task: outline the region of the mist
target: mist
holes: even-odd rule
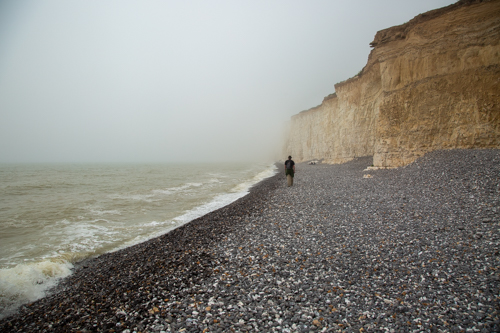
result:
[[[34,0],[18,1],[0,1],[0,163],[37,163],[133,162],[137,163],[190,162],[272,161],[281,158],[284,125],[292,115],[320,104],[324,96],[334,92],[334,84],[356,75],[366,63],[374,35],[379,30],[404,23],[420,13],[454,3],[443,0],[319,1],[97,1]]]

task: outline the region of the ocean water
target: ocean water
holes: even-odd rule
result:
[[[251,186],[276,173],[274,164],[174,164],[152,165],[0,165],[0,318],[6,316],[23,303],[31,302],[44,296],[47,289],[57,284],[58,280],[70,274],[75,262],[136,244],[165,233],[198,217],[224,206],[247,194]]]

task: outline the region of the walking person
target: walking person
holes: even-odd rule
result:
[[[295,164],[291,156],[288,156],[288,160],[285,163],[285,174],[287,178],[287,183],[288,187],[293,186],[293,179],[295,171]]]

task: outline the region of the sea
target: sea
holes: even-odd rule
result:
[[[49,289],[57,284],[60,279],[70,275],[74,264],[85,259],[131,246],[166,233],[192,220],[229,204],[246,195],[252,186],[276,173],[276,167],[271,163],[236,163],[194,164],[74,164],[62,164],[0,165],[0,319],[10,314],[21,305],[44,297]]]

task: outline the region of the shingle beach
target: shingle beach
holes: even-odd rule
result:
[[[500,282],[500,150],[447,150],[429,153],[408,166],[390,170],[364,170],[372,164],[372,157],[362,157],[341,165],[298,164],[293,188],[287,186],[281,164],[278,174],[256,185],[246,197],[153,240],[78,264],[73,275],[63,281],[50,296],[22,307],[18,313],[0,321],[0,332],[350,332],[499,332]]]

